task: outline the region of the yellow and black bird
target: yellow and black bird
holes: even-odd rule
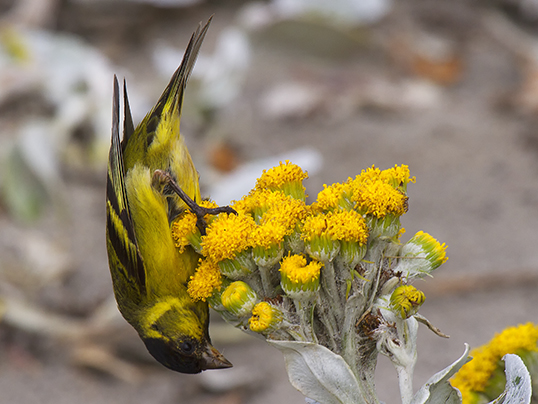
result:
[[[227,368],[233,366],[211,344],[208,330],[209,320],[207,302],[193,302],[187,292],[187,282],[197,266],[199,257],[194,250],[188,249],[182,253],[177,249],[171,236],[170,225],[179,214],[187,209],[193,210],[201,219],[206,212],[197,205],[201,201],[198,175],[179,130],[181,109],[186,85],[211,20],[205,26],[200,25],[191,38],[182,61],[157,103],[136,128],[133,123],[125,85],[123,93],[124,105],[123,140],[119,139],[119,88],[117,78],[114,77],[112,140],[109,156],[107,186],[107,217],[106,232],[109,263],[116,300],[123,317],[136,329],[151,355],[164,366],[181,373],[197,373],[207,369]],[[203,228],[203,222],[200,218],[199,225]]]

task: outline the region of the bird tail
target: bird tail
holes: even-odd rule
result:
[[[124,82],[124,106],[125,112],[123,145],[125,168],[127,170],[133,167],[135,163],[142,163],[152,169],[169,170],[170,153],[174,151],[173,142],[177,141],[180,137],[179,129],[181,112],[186,85],[194,66],[201,46],[211,21],[212,16],[205,25],[200,24],[191,37],[180,66],[174,73],[169,83],[154,107],[145,117],[135,130],[133,126],[126,88]]]

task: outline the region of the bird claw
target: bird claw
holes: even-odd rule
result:
[[[197,220],[197,226],[201,233],[201,235],[205,235],[207,224],[204,218],[205,215],[217,215],[221,213],[236,214],[238,213],[232,208],[228,206],[223,206],[212,208],[203,207],[199,205],[190,197],[184,192],[174,179],[168,172],[158,169],[153,172],[152,184],[161,190],[164,185],[168,185],[184,202],[192,213],[196,214]]]

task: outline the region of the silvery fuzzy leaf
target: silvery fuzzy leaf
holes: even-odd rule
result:
[[[489,404],[530,404],[532,392],[531,385],[531,377],[525,365],[519,356],[512,354],[508,354],[503,357],[505,363],[506,385],[504,392],[495,400]]]
[[[349,366],[343,358],[323,346],[307,342],[267,340],[267,342],[283,353],[287,370],[291,384],[307,397],[323,404],[365,404],[359,383]]]
[[[449,379],[466,363],[471,359],[468,355],[470,349],[468,344],[465,344],[465,350],[462,356],[453,363],[441,371],[432,376],[419,390],[414,396],[410,404],[461,404],[462,400],[461,393],[449,383]]]

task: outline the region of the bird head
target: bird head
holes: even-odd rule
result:
[[[156,360],[169,369],[183,373],[197,373],[209,369],[220,369],[232,367],[231,363],[217,350],[211,344],[208,332],[208,319],[207,306],[201,306],[202,313],[197,307],[192,308],[192,302],[188,305],[182,304],[181,299],[171,298],[165,301],[158,302],[147,310],[144,316],[144,321],[140,323],[139,333],[149,352]]]

